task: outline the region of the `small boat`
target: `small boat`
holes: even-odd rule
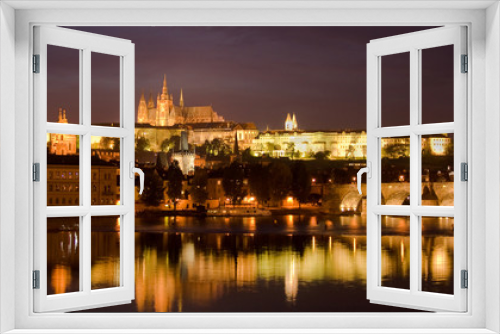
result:
[[[216,209],[207,210],[207,216],[271,216],[271,211],[255,207],[221,207]]]

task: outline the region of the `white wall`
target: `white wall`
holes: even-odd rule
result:
[[[500,117],[499,113],[500,102],[500,98],[498,90],[500,83],[500,66],[499,62],[500,52],[500,19],[499,4],[496,3],[487,9],[486,16],[486,66],[487,70],[486,81],[486,117],[487,121],[485,126],[486,130],[486,153],[485,173],[488,177],[488,181],[486,184],[486,210],[488,219],[495,223],[486,225],[486,255],[497,252],[494,250],[495,244],[500,243],[500,198],[498,190],[500,183],[499,163],[500,153],[500,137],[499,133]],[[492,282],[499,282],[500,276],[500,261],[498,255],[488,258],[486,269],[487,284],[486,289],[486,302],[490,307],[486,307],[486,327],[496,332],[500,332],[500,326],[498,314],[500,314],[500,306],[498,302],[500,299],[500,286]]]
[[[15,43],[15,12],[10,6],[0,2],[0,103],[0,250],[0,270],[2,274],[0,278],[0,333],[14,328],[14,303],[15,299],[14,290],[15,283],[14,278],[14,260],[11,255],[14,251],[14,199],[13,192],[15,188],[14,167],[15,158],[14,141],[14,109],[15,83],[14,79]]]

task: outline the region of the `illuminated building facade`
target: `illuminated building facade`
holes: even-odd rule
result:
[[[48,149],[50,154],[63,155],[73,155],[77,153],[77,136],[69,134],[63,134],[47,133],[47,139]],[[59,108],[58,123],[68,123],[66,115],[66,109]]]
[[[257,156],[268,155],[272,157],[283,157],[287,156],[304,159],[311,158],[319,152],[327,152],[326,157],[332,159],[366,159],[367,148],[366,135],[366,131],[311,131],[299,130],[295,113],[292,118],[288,113],[285,123],[285,130],[267,130],[259,134],[253,141],[251,147],[253,154]],[[451,136],[438,134],[439,135],[422,136],[422,152],[437,156],[443,156],[451,153],[452,145],[452,140]],[[383,155],[387,150],[387,155],[396,158],[400,156],[409,156],[409,152],[410,146],[408,137],[396,137],[392,138],[383,138],[382,145]]]
[[[173,99],[173,95],[168,92],[167,80],[165,74],[163,81],[162,93],[157,93],[156,106],[151,93],[147,103],[143,93],[141,96],[138,108],[137,122],[140,124],[146,124],[160,127],[171,126],[180,124],[201,123],[223,122],[224,118],[220,116],[214,111],[212,106],[187,107],[184,103],[184,99],[182,89],[180,95],[179,104],[175,106]]]
[[[78,164],[48,164],[47,169],[47,206],[62,206],[79,205],[79,191],[80,185],[79,168]],[[119,192],[117,182],[117,177],[119,174],[119,170],[117,167],[108,165],[98,165],[91,168],[92,177],[91,194],[91,205],[115,205],[119,199]]]

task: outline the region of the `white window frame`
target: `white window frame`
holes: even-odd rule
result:
[[[40,279],[39,289],[34,289],[34,312],[45,312],[61,310],[68,311],[128,303],[135,297],[135,260],[134,256],[135,242],[135,220],[134,179],[130,176],[135,164],[134,140],[135,120],[134,94],[135,78],[134,44],[127,40],[104,36],[57,27],[42,26],[34,26],[34,53],[39,55],[39,73],[33,74],[34,94],[34,162],[39,163],[39,181],[33,185],[34,221],[34,270],[38,270]],[[54,217],[71,217],[79,219],[79,247],[80,251],[79,272],[79,290],[75,292],[47,295],[47,219]],[[78,122],[71,124],[48,122],[47,115],[47,68],[48,45],[69,48],[78,52],[79,56],[79,83],[79,103]],[[47,206],[47,155],[45,139],[48,133],[80,135],[80,147],[79,162],[80,206]],[[119,286],[110,288],[92,290],[91,273],[91,221],[93,216],[120,216],[120,271]],[[120,205],[92,205],[91,194],[91,136],[113,137],[120,139]],[[118,62],[119,70],[119,111],[120,127],[97,126],[91,121],[92,53],[111,55]]]
[[[367,180],[367,295],[371,302],[397,306],[406,305],[410,308],[426,310],[443,310],[464,312],[467,308],[467,290],[461,288],[461,270],[467,270],[467,237],[466,233],[467,223],[467,182],[461,181],[460,174],[461,163],[467,163],[467,135],[466,126],[467,104],[467,73],[462,73],[461,56],[467,54],[466,27],[458,25],[442,27],[373,40],[367,45],[367,138],[368,148],[367,161],[371,176]],[[453,294],[434,293],[422,291],[422,252],[421,237],[422,227],[421,217],[454,217]],[[421,135],[454,133],[454,169],[458,175],[454,179],[454,206],[421,206],[421,182],[422,178]],[[453,64],[453,96],[454,113],[452,122],[422,124],[422,82],[421,78],[423,50],[452,44],[453,54],[450,60]],[[409,289],[400,289],[382,286],[381,218],[385,215],[390,216],[405,216],[409,218],[410,264]],[[382,205],[381,196],[382,181],[381,176],[381,144],[382,138],[403,137],[410,139],[410,157],[409,161],[410,175],[410,205]],[[409,125],[383,127],[381,104],[384,56],[399,54],[403,52],[409,53]]]
[[[0,67],[1,71],[0,82],[0,236],[0,292],[2,296],[0,311],[1,331],[16,329],[16,333],[35,333],[38,328],[63,329],[64,334],[78,328],[88,328],[90,332],[101,333],[108,329],[127,329],[128,333],[144,333],[146,328],[155,329],[170,328],[161,332],[181,332],[180,328],[190,328],[199,333],[206,329],[216,332],[247,332],[243,328],[253,328],[255,332],[313,332],[317,333],[338,332],[350,328],[350,332],[392,332],[396,333],[413,332],[443,332],[488,333],[500,331],[500,248],[498,240],[500,236],[499,218],[500,214],[500,169],[497,158],[500,153],[499,117],[500,65],[500,15],[497,2],[454,1],[414,2],[322,2],[248,2],[229,4],[208,1],[196,8],[193,3],[113,2],[29,2],[6,1],[0,4]],[[400,25],[402,21],[406,25],[427,25],[464,24],[469,27],[469,51],[470,59],[468,124],[470,164],[469,203],[469,232],[472,241],[468,246],[469,287],[468,292],[469,307],[467,313],[403,314],[335,313],[243,314],[34,314],[31,284],[32,260],[29,255],[32,242],[32,203],[25,200],[32,192],[31,174],[32,138],[32,86],[30,68],[31,61],[32,29],[33,24],[82,25],[364,25]],[[15,138],[13,146],[3,145],[6,141],[12,143],[11,134]],[[124,9],[120,7],[149,8],[144,10]],[[133,331],[141,321],[144,329]],[[60,6],[79,6],[77,10]],[[10,6],[26,8],[14,11]],[[15,82],[15,98],[8,95],[14,93],[13,82]],[[11,200],[12,190],[15,189],[15,198]],[[15,109],[15,123],[11,114]],[[485,152],[494,152],[489,157]],[[106,7],[111,10],[96,9]]]

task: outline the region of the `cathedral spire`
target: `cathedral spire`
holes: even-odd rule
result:
[[[155,105],[154,104],[153,96],[150,90],[149,96],[148,103],[147,107],[150,108],[154,108]]]
[[[292,122],[292,124],[293,130],[297,130],[298,129],[298,125],[297,120],[295,114],[296,113],[293,113]]]
[[[166,74],[164,74],[163,82],[162,95],[163,96],[161,96],[163,100],[168,99],[169,97],[168,91],[167,82]]]
[[[184,106],[183,91],[181,87],[180,95],[180,99],[179,104],[182,109]]]
[[[285,130],[289,131],[292,130],[293,130],[293,124],[292,119],[290,115],[290,113],[288,113],[287,116],[285,123]]]

